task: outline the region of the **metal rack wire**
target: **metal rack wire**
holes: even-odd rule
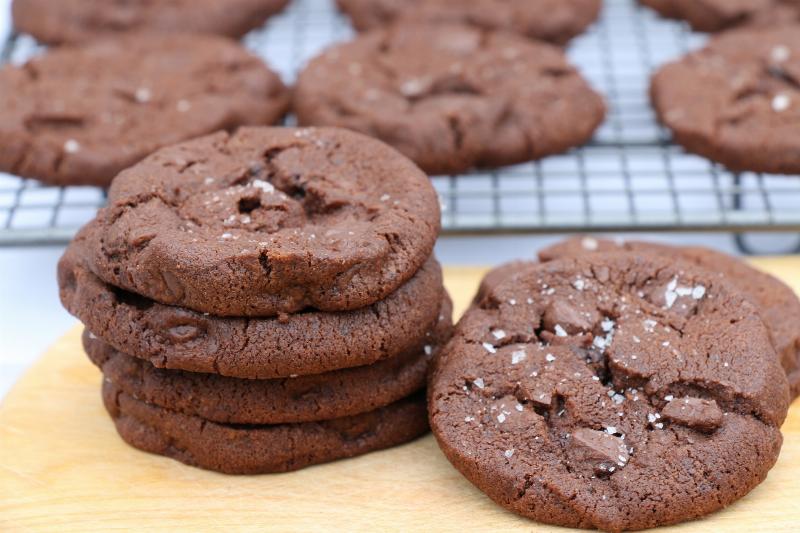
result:
[[[602,19],[586,34],[576,39],[568,51],[571,58],[608,101],[610,115],[589,145],[542,161],[460,176],[438,176],[431,178],[443,202],[443,232],[452,234],[545,233],[580,231],[800,231],[800,178],[751,174],[733,174],[699,157],[689,155],[670,143],[668,134],[657,125],[647,98],[648,75],[657,66],[703,44],[703,37],[688,31],[682,24],[662,20],[632,0],[606,0]],[[49,188],[32,181],[0,174],[0,245],[22,245],[66,242],[105,200],[102,190],[88,187]],[[245,38],[246,45],[267,60],[290,83],[307,60],[331,43],[349,38],[353,32],[330,0],[294,0],[288,10]],[[3,45],[1,61],[21,62],[39,51],[30,37],[11,35]]]

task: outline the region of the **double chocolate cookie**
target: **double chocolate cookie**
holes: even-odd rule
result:
[[[707,46],[659,69],[652,79],[651,98],[660,121],[672,131],[675,141],[690,151],[722,164],[734,171],[749,171],[792,174],[800,173],[800,45],[800,25],[764,30],[745,29],[728,32],[712,39]]]
[[[558,258],[579,256],[599,252],[616,252],[625,251],[658,255],[667,258],[677,258],[700,267],[732,284],[756,307],[766,326],[788,379],[792,399],[800,394],[800,300],[791,288],[777,278],[750,266],[746,263],[726,254],[703,247],[675,247],[661,244],[633,241],[621,242],[590,237],[575,237],[539,251],[539,258],[543,261],[550,261]]]
[[[527,40],[516,36],[457,25],[407,24],[372,31],[349,42],[332,47],[313,60],[299,76],[294,93],[294,108],[300,124],[345,127],[376,137],[398,149],[430,174],[459,173],[474,167],[494,167],[538,159],[586,143],[603,119],[606,110],[603,100],[568,62],[563,52],[552,45]]]
[[[247,426],[212,422],[159,407],[137,400],[119,389],[110,380],[103,383],[103,399],[121,437],[130,445],[145,451],[166,456],[190,465],[230,474],[255,474],[292,471],[308,466],[363,454],[405,443],[425,433],[428,429],[425,413],[426,406],[424,395],[420,393],[367,413],[325,421],[273,425]]]
[[[283,116],[289,104],[289,93],[277,75],[267,68],[262,61],[237,44],[221,37],[194,35],[151,35],[122,37],[79,47],[50,50],[20,66],[6,65],[0,72],[0,170],[58,185],[83,184],[107,186],[117,173],[163,146],[223,129],[230,130],[244,124],[272,124]]]
[[[91,2],[80,0],[14,0],[12,4],[13,21],[17,30],[31,34],[41,42],[49,45],[79,42],[134,32],[172,34],[180,32],[187,33],[208,33],[236,37],[240,37],[252,29],[261,26],[266,19],[283,8],[289,0],[170,0],[144,1],[95,0]]]
[[[425,335],[424,346],[370,365],[332,371],[327,373],[266,380],[229,378],[220,375],[158,369],[147,361],[121,353],[85,329],[83,342],[87,355],[117,387],[134,398],[167,409],[221,423],[258,424],[298,423],[351,416],[380,408],[410,395],[424,387],[430,359],[449,338],[452,332],[450,299],[446,297],[436,324]]]
[[[428,22],[438,24],[457,23],[470,25],[482,30],[498,30],[522,35],[529,38],[563,44],[584,31],[598,17],[602,4],[601,0],[471,0],[467,2],[460,0],[337,0],[339,7],[348,14],[356,28],[361,31],[387,25],[399,21],[407,22],[411,25]]]
[[[711,513],[742,497],[763,480],[777,459],[782,440],[779,430],[788,408],[788,386],[766,329],[753,306],[719,277],[675,260],[637,254],[615,253],[559,260],[523,267],[511,277],[494,285],[460,321],[454,337],[436,360],[429,387],[431,427],[446,456],[465,476],[499,504],[515,512],[550,524],[618,531],[675,523]]]
[[[410,352],[420,353],[429,342],[426,335],[436,324],[442,314],[447,315],[446,294],[443,288],[441,268],[434,258],[429,259],[414,277],[385,299],[360,309],[335,313],[308,311],[277,318],[218,317],[174,306],[159,304],[103,282],[84,266],[86,230],[82,230],[60,260],[58,270],[61,301],[67,310],[81,320],[89,330],[121,352],[148,361],[156,367],[242,378],[265,379],[314,374],[365,365]]]
[[[221,316],[277,316],[312,308],[327,311],[355,310],[385,299],[407,281],[427,262],[440,227],[439,200],[426,175],[405,157],[379,141],[348,131],[335,129],[241,128],[234,134],[219,133],[162,149],[118,175],[109,191],[108,207],[100,210],[95,221],[87,227],[86,264],[103,281],[155,301]]]
[[[685,20],[695,31],[715,32],[741,26],[748,26],[773,27],[779,25],[794,23],[800,23],[800,1],[794,0],[639,0],[642,4],[652,8],[664,17],[675,19]]]

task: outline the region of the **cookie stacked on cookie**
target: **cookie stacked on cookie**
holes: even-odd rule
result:
[[[163,149],[118,175],[109,192],[109,205],[79,232],[58,265],[63,305],[85,324],[84,346],[90,358],[104,373],[103,398],[120,434],[130,445],[201,467],[229,473],[255,473],[285,471],[400,444],[427,431],[423,390],[429,360],[451,334],[451,307],[432,248],[439,231],[439,203],[427,177],[408,160],[386,145],[355,133],[334,129],[242,128],[235,134],[219,133]]]
[[[786,416],[790,395],[789,383],[796,385],[800,304],[787,286],[721,254],[703,249],[679,249],[641,243],[620,244],[589,238],[569,241],[540,252],[541,263],[517,262],[500,267],[487,275],[474,302],[457,326],[454,336],[435,361],[429,387],[429,410],[432,429],[445,455],[462,474],[504,508],[545,523],[611,531],[635,530],[691,520],[725,507],[757,486],[776,462],[783,441],[779,429]]]

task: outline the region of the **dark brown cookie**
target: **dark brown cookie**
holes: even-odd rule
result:
[[[654,243],[631,241],[616,241],[591,237],[575,237],[541,250],[538,255],[543,262],[565,257],[572,257],[594,252],[617,252],[624,251],[655,254],[668,258],[678,258],[702,268],[725,279],[743,293],[758,310],[766,326],[788,378],[792,399],[800,395],[800,300],[791,288],[777,278],[759,270],[736,258],[717,251],[702,247],[676,247]]]
[[[163,146],[223,129],[233,129],[244,124],[272,124],[282,117],[289,103],[289,93],[277,75],[267,68],[262,61],[236,43],[220,37],[165,35],[141,37],[130,36],[80,47],[50,50],[20,66],[6,65],[0,72],[0,170],[54,184],[87,184],[107,186],[117,173]]]
[[[340,9],[349,15],[354,26],[360,31],[371,29],[399,21],[415,24],[430,22],[438,24],[449,23],[468,24],[484,30],[498,30],[516,33],[529,38],[563,44],[584,31],[599,16],[602,0],[471,0],[467,3],[463,0],[337,0]]]
[[[81,320],[89,330],[123,353],[147,360],[156,367],[242,378],[265,379],[314,374],[369,364],[405,353],[422,351],[426,341],[426,334],[437,322],[445,295],[440,265],[432,257],[413,278],[385,299],[358,310],[337,313],[305,312],[281,318],[255,319],[213,316],[178,307],[159,304],[104,283],[83,266],[83,234],[79,234],[59,261],[58,272],[61,300],[66,309]]]
[[[652,102],[662,123],[672,131],[675,141],[690,151],[722,164],[734,171],[749,171],[792,174],[800,173],[800,46],[800,25],[770,30],[734,30],[713,38],[707,46],[659,69],[653,77],[650,90]]]
[[[439,200],[427,176],[402,155],[380,142],[356,133],[332,128],[240,128],[235,135],[220,133],[164,148],[118,175],[109,191],[109,206],[99,211],[95,222],[87,229],[87,266],[104,281],[159,302],[222,316],[274,316],[313,308],[326,311],[356,310],[387,297],[415,274],[430,256],[440,227]]]
[[[80,0],[14,0],[12,4],[13,21],[17,30],[31,34],[41,42],[49,44],[75,43],[132,32],[143,32],[169,34],[180,32],[217,34],[232,37],[240,37],[252,29],[261,26],[268,17],[281,10],[289,0],[170,0],[144,1],[95,0],[91,2]]]
[[[748,26],[773,27],[777,25],[800,22],[800,2],[795,0],[640,0],[641,3],[653,9],[663,16],[668,18],[684,20],[696,31],[716,32],[735,27]]]
[[[788,409],[788,386],[764,325],[751,304],[727,283],[692,265],[652,255],[616,253],[533,264],[493,287],[458,323],[454,337],[435,361],[429,388],[431,427],[446,456],[466,477],[503,507],[543,522],[575,527],[594,527],[612,531],[646,528],[695,518],[720,509],[746,494],[763,480],[777,459],[782,440],[779,429]]]
[[[325,421],[294,424],[262,425],[221,424],[182,414],[139,401],[120,390],[110,381],[103,381],[103,400],[122,439],[132,446],[148,452],[166,456],[189,465],[230,474],[254,474],[293,471],[307,466],[355,456],[405,443],[425,433],[428,429],[424,394],[420,393],[376,410],[353,416]]]
[[[217,375],[158,369],[146,361],[123,354],[85,330],[83,342],[87,355],[119,389],[137,399],[167,409],[221,423],[260,424],[298,423],[351,416],[380,408],[397,401],[423,388],[426,381],[428,364],[432,356],[450,337],[452,329],[450,300],[446,297],[440,319],[432,331],[428,332],[423,350],[408,352],[370,365],[293,378],[263,380],[230,378]]]
[[[334,46],[313,60],[299,76],[293,96],[293,106],[300,124],[344,127],[376,137],[398,149],[430,174],[461,173],[473,167],[493,167],[523,162],[562,152],[588,141],[606,113],[603,100],[568,62],[562,51],[554,46],[527,40],[513,35],[483,31],[465,26],[449,25],[400,25],[367,33],[350,42]]]

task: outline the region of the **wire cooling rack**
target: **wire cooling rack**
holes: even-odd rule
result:
[[[647,97],[649,74],[657,66],[703,44],[703,37],[689,32],[683,24],[662,20],[632,0],[606,0],[602,18],[588,33],[573,41],[568,55],[598,90],[605,94],[610,110],[606,121],[589,145],[538,162],[460,176],[438,176],[431,178],[442,200],[444,233],[549,233],[579,231],[800,231],[800,178],[754,174],[732,174],[700,157],[689,155],[670,143],[669,135],[657,125]],[[0,174],[0,244],[37,244],[65,242],[105,202],[102,190],[86,187],[49,188],[33,181]],[[287,10],[244,38],[247,46],[260,55],[290,83],[298,70],[325,46],[353,35],[347,20],[335,11],[332,0],[294,0]],[[21,62],[40,50],[30,37],[11,35],[2,49],[2,61]]]

